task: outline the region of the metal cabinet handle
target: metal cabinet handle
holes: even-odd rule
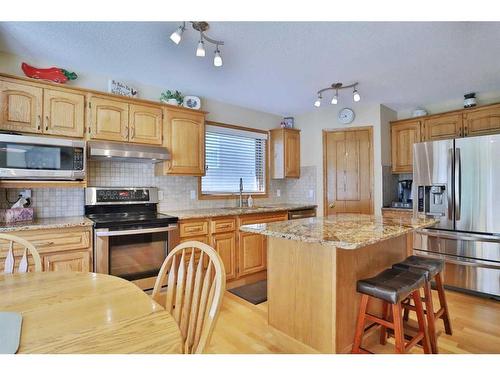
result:
[[[132,140],[135,136],[135,126],[134,124],[131,128],[131,138]]]
[[[41,115],[38,115],[37,118],[37,129],[40,130],[41,130],[41,121],[42,123]]]
[[[45,130],[48,131],[49,127],[49,117],[47,116],[45,116],[45,121],[46,119],[45,126]]]

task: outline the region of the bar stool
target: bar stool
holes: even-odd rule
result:
[[[393,265],[393,268],[419,273],[425,275],[426,281],[423,286],[424,290],[425,313],[427,317],[430,341],[433,353],[437,354],[438,352],[436,329],[436,320],[440,318],[443,320],[446,334],[452,335],[452,331],[447,304],[442,281],[441,275],[444,265],[444,261],[440,259],[434,259],[416,256],[410,256],[402,262]],[[434,309],[431,290],[431,281],[434,280],[438,294],[440,304],[440,308],[436,313]],[[403,302],[404,316],[404,320],[407,321],[410,310],[415,311],[415,306],[411,304],[410,298]]]
[[[381,339],[386,337],[386,328],[394,329],[396,348],[397,353],[406,353],[417,343],[421,342],[426,354],[431,352],[423,308],[419,290],[424,285],[426,280],[424,274],[409,271],[401,269],[392,268],[383,271],[374,277],[367,279],[357,281],[357,291],[362,294],[352,350],[352,353],[371,353],[361,347],[362,341],[365,330],[365,323],[367,320],[381,326]],[[411,295],[415,304],[419,329],[416,335],[406,344],[403,325],[402,306],[401,302]],[[375,298],[383,301],[383,319],[367,313],[367,309],[370,298]],[[389,304],[392,308],[392,319],[389,318]]]

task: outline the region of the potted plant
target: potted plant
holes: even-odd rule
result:
[[[173,105],[182,105],[184,97],[179,91],[175,90],[175,91],[168,90],[162,93],[161,92],[160,101],[162,102]]]

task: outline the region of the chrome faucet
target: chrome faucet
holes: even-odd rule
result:
[[[243,180],[244,179],[240,178],[239,195],[239,208],[242,208],[243,206],[243,195],[242,197],[243,189]]]

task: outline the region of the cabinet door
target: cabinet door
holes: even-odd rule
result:
[[[45,89],[43,101],[44,121],[44,126],[43,133],[48,134],[75,137],[83,137],[84,133],[84,105],[85,100],[83,95],[50,89]]]
[[[168,109],[165,114],[165,144],[171,154],[171,160],[164,163],[165,168],[164,172],[168,174],[189,175],[196,175],[200,176],[205,174],[205,131],[204,114],[198,114],[180,110]]]
[[[465,118],[464,124],[465,136],[472,136],[493,134],[500,133],[500,104],[466,111],[464,116]]]
[[[90,108],[88,119],[91,138],[103,140],[122,141],[128,141],[129,136],[128,119],[129,105],[126,103],[105,98],[95,97],[91,97],[89,102]]]
[[[238,276],[241,276],[265,270],[266,268],[266,250],[267,242],[265,236],[259,234],[243,232],[239,232],[239,236],[238,271]]]
[[[290,178],[300,178],[300,132],[291,130],[286,130],[284,136],[284,141],[285,145],[284,149],[285,155],[285,177]]]
[[[60,253],[48,254],[43,257],[43,271],[61,271],[84,272],[90,272],[90,256],[89,252],[85,251],[86,252],[64,252]]]
[[[212,235],[212,247],[217,251],[221,258],[224,265],[225,270],[226,274],[226,280],[232,279],[236,277],[236,232],[230,232],[228,233],[221,233]]]
[[[5,81],[0,81],[0,129],[5,130],[21,132],[41,133],[42,119],[42,102],[43,92],[42,88]]]
[[[462,136],[462,113],[454,113],[456,114],[451,114],[433,117],[424,120],[423,127],[423,140],[428,141],[438,140],[443,139],[450,139]]]
[[[413,144],[421,141],[421,125],[420,121],[406,121],[401,123],[393,123],[391,127],[392,164],[392,171],[395,173],[412,173],[413,167]]]
[[[130,140],[131,142],[148,144],[161,145],[162,143],[162,110],[160,107],[156,107],[139,105],[133,105],[131,104],[129,108],[129,114]]]

